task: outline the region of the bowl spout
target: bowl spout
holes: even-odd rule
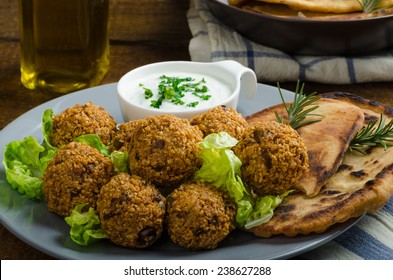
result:
[[[213,62],[218,66],[223,68],[232,73],[239,83],[240,90],[240,94],[244,94],[246,98],[250,99],[254,98],[256,94],[257,84],[257,80],[255,72],[251,69],[233,60],[223,60],[225,61]]]

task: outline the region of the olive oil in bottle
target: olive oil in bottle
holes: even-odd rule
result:
[[[109,68],[108,8],[108,0],[19,0],[19,18],[21,53],[21,82],[27,88],[62,93],[66,93],[96,85],[102,80]]]

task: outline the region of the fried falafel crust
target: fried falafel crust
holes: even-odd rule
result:
[[[162,235],[165,212],[165,206],[166,200],[154,186],[138,176],[125,173],[120,173],[113,177],[109,183],[102,187],[97,204],[98,211],[102,226],[102,228],[112,242],[123,247],[136,248],[145,248],[150,246]]]
[[[188,181],[172,192],[167,198],[167,208],[166,223],[169,235],[173,242],[183,247],[194,250],[204,250],[216,248],[221,241],[235,228],[235,207],[226,194],[220,191],[214,186],[210,184],[196,181]]]
[[[202,132],[204,137],[210,134],[225,131],[234,138],[239,139],[242,135],[244,131],[248,126],[248,123],[243,116],[234,109],[224,106],[217,106],[205,113],[196,116],[190,120],[191,125],[197,126]]]
[[[139,120],[132,120],[127,122],[119,124],[118,128],[116,132],[113,140],[110,147],[110,150],[113,151],[118,150],[116,151],[126,152],[130,149],[130,145],[131,139],[136,127],[137,127]]]
[[[161,188],[165,188],[171,190],[192,176],[200,166],[202,162],[198,155],[200,151],[198,143],[202,141],[202,134],[199,129],[190,125],[188,120],[179,118],[172,115],[162,115],[149,117],[139,122],[132,136],[129,151],[129,165],[131,173],[135,174],[151,182]]]
[[[89,102],[83,105],[78,104],[70,108],[68,108],[59,114],[53,116],[53,125],[50,132],[50,136],[53,146],[60,147],[73,141],[76,137],[87,134],[97,134],[104,145],[109,146],[115,135],[117,123],[107,110],[90,102]]]
[[[57,214],[63,217],[69,216],[74,208],[79,204],[86,203],[91,207],[96,208],[96,203],[101,187],[106,184],[115,173],[111,160],[107,158],[96,149],[85,143],[79,142],[71,142],[60,149],[49,163],[42,178],[43,182],[42,186],[49,211]]]
[[[258,122],[247,128],[242,137],[233,149],[235,154],[242,162],[242,178],[247,185],[257,194],[261,196],[268,195],[280,195],[290,188],[307,172],[309,167],[307,149],[298,133],[293,128],[286,124],[281,124],[274,121],[266,121],[262,122]]]

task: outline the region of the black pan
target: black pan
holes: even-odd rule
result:
[[[365,55],[388,48],[393,46],[393,15],[388,15],[372,18],[348,20],[312,20],[297,18],[284,18],[250,12],[229,5],[227,0],[206,0],[209,8],[214,16],[227,26],[235,30],[247,38],[257,43],[270,47],[278,49],[291,54],[314,55]]]

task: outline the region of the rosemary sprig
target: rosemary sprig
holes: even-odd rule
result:
[[[311,113],[320,106],[313,104],[321,98],[314,93],[307,95],[303,94],[304,86],[304,82],[301,87],[298,80],[296,87],[295,94],[293,102],[289,104],[285,102],[279,83],[277,83],[277,87],[282,101],[284,106],[287,113],[287,122],[292,128],[297,129],[302,126],[303,126],[320,121],[324,117],[321,115]],[[285,123],[285,118],[279,115],[275,111],[276,121],[280,123]],[[309,119],[311,118],[305,119],[309,116],[315,116],[319,118]]]
[[[378,10],[377,6],[378,8],[379,4],[380,6],[381,0],[358,0],[363,9],[363,12],[366,13],[372,13]]]
[[[351,151],[356,151],[363,154],[366,154],[366,152],[360,148],[366,147],[370,147],[379,146],[385,149],[389,146],[393,145],[393,120],[390,120],[385,126],[386,119],[381,113],[379,120],[372,121],[366,126],[359,130],[351,142],[349,149]]]

